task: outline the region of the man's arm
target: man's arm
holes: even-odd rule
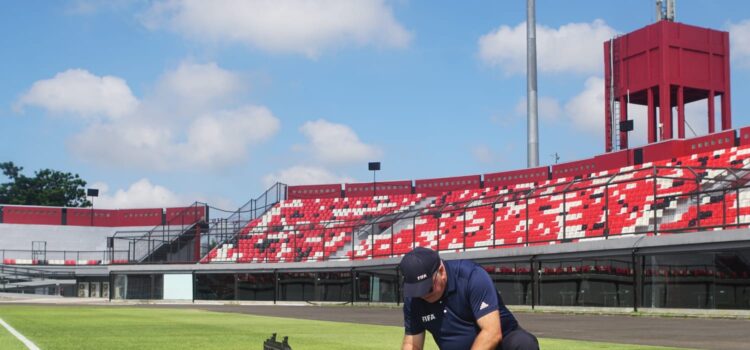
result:
[[[425,338],[425,332],[423,332],[418,334],[414,335],[405,334],[402,345],[402,350],[422,350],[424,346]]]
[[[472,350],[494,350],[501,341],[502,340],[502,336],[499,311],[496,310],[483,316],[477,320],[477,323],[480,328],[480,332],[477,335],[471,347]]]

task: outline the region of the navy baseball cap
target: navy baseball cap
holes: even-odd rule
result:
[[[441,260],[437,252],[427,248],[417,247],[403,257],[399,265],[399,267],[404,277],[403,290],[405,297],[420,297],[429,293],[433,284],[433,277],[440,265]]]

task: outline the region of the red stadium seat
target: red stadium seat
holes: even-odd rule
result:
[[[215,247],[202,262],[265,262],[318,261],[337,258],[350,259],[365,259],[403,255],[415,247],[427,247],[444,251],[459,251],[532,245],[545,245],[639,234],[666,233],[750,225],[750,190],[726,190],[730,185],[743,182],[726,169],[750,165],[750,146],[714,150],[656,162],[607,170],[598,169],[593,173],[527,183],[453,190],[434,195],[434,187],[426,194],[337,198],[298,199],[282,201],[246,226],[235,243]],[[401,219],[394,214],[411,211]],[[697,196],[698,190],[710,193]]]

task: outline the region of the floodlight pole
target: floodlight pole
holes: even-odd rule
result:
[[[376,171],[378,171],[382,168],[380,162],[369,162],[368,165],[368,170],[372,171],[373,173],[373,197],[376,196]]]
[[[538,115],[537,92],[536,32],[535,17],[535,0],[527,0],[527,144],[527,166],[530,168],[539,166],[538,137]]]
[[[97,197],[99,193],[99,189],[90,188],[88,189],[87,190],[87,194],[91,199],[91,219],[90,224],[92,228],[94,225],[94,197]]]

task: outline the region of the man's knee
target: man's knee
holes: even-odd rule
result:
[[[519,327],[519,328],[512,332],[508,334],[503,336],[502,342],[498,348],[498,350],[539,350],[539,346],[537,338],[534,335]]]

